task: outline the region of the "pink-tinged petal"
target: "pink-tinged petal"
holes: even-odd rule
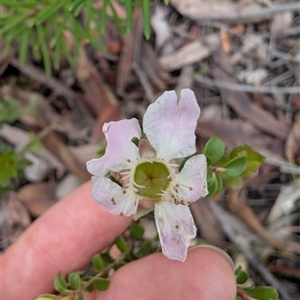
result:
[[[207,195],[208,194],[206,177],[207,169],[206,157],[202,154],[194,156],[187,160],[185,164],[180,173],[176,174],[176,178],[175,179],[179,186],[177,188],[179,196],[179,200],[183,201],[185,203],[197,201],[198,199]]]
[[[196,229],[192,215],[188,206],[181,205],[177,205],[171,202],[163,201],[155,205],[155,219],[162,247],[162,251],[165,256],[169,258],[178,260],[183,261],[186,259],[187,249],[192,238],[196,237]]]
[[[182,89],[179,102],[177,98],[175,91],[168,91],[164,93],[152,104],[148,108],[144,116],[143,123],[143,129],[148,139],[157,152],[157,157],[166,158],[166,159],[186,157],[196,152],[195,143],[195,130],[200,113],[200,109],[198,105],[193,91],[189,89]]]
[[[92,179],[91,197],[102,206],[110,212],[116,215],[121,215],[130,216],[136,213],[138,204],[138,199],[133,193],[129,193],[123,194],[123,189],[117,184],[112,181],[107,177],[103,177],[93,176]]]
[[[103,176],[112,171],[116,172],[124,169],[128,169],[130,165],[128,161],[135,161],[138,156],[139,158],[139,150],[137,146],[131,141],[134,137],[141,138],[141,129],[137,119],[131,119],[129,120],[122,120],[115,122],[105,123],[103,127],[103,131],[107,140],[107,144],[106,151],[103,157],[97,159],[93,159],[87,162],[87,170],[93,175],[99,176]]]

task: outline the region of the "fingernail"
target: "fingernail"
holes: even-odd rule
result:
[[[234,264],[230,256],[225,252],[221,249],[217,247],[210,245],[197,245],[189,248],[190,249],[199,249],[197,248],[207,249],[211,250],[217,253],[223,257],[229,264],[234,272],[235,269]]]

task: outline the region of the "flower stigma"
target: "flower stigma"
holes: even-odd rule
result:
[[[161,200],[162,193],[166,191],[170,183],[170,173],[167,167],[164,163],[153,161],[148,161],[150,162],[145,162],[138,165],[135,170],[134,177],[134,185],[138,192],[138,194],[142,196],[152,200],[157,201]]]

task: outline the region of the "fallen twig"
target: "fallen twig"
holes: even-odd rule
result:
[[[229,239],[231,241],[237,246],[238,246],[241,251],[248,260],[254,269],[263,277],[267,284],[269,284],[277,290],[282,297],[282,300],[292,300],[291,296],[290,296],[286,290],[268,269],[267,270],[256,257],[253,252],[249,250],[250,246],[241,241],[240,240],[227,221],[225,215],[226,212],[222,209],[220,205],[210,200],[210,206],[217,219],[218,219],[221,225],[223,230]]]
[[[292,2],[290,3],[276,4],[272,6],[258,9],[251,11],[246,11],[241,13],[235,12],[228,14],[211,14],[208,18],[208,16],[202,16],[191,14],[189,14],[186,16],[195,21],[201,22],[210,20],[211,21],[225,21],[237,23],[241,23],[256,22],[271,18],[275,14],[276,14],[288,11],[298,11],[300,10],[299,6],[299,2]]]
[[[229,83],[224,81],[209,79],[210,78],[205,78],[199,75],[195,75],[195,82],[201,84],[210,86],[215,87],[236,91],[253,93],[270,94],[296,94],[300,93],[300,86],[286,87],[278,88],[280,87],[268,86],[255,86],[243,84],[239,84]]]

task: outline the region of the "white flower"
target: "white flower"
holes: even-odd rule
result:
[[[149,106],[144,116],[143,123],[143,131],[148,139],[141,139],[142,133],[137,119],[123,120],[104,124],[103,129],[108,144],[105,155],[98,159],[93,159],[87,163],[87,169],[93,175],[91,194],[92,198],[113,214],[129,216],[133,215],[134,220],[154,210],[155,219],[164,255],[171,259],[185,260],[190,240],[196,236],[196,228],[188,204],[197,200],[207,194],[206,173],[206,159],[204,155],[195,155],[188,159],[180,171],[178,162],[189,156],[195,154],[195,130],[200,110],[193,92],[189,89],[183,89],[181,93],[179,102],[174,91],[165,92],[157,101]],[[133,137],[140,140],[138,147],[133,142]],[[112,175],[116,180],[114,181],[107,177],[108,174]]]

